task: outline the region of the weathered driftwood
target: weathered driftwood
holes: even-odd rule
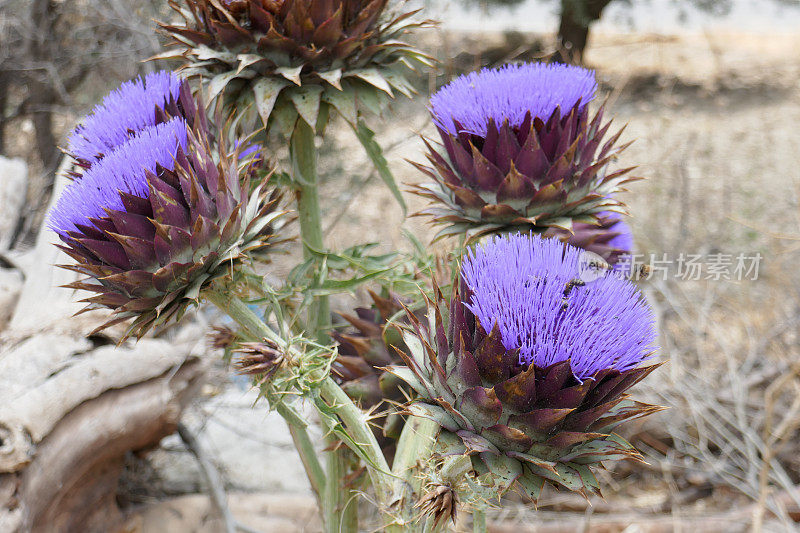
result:
[[[17,301],[23,282],[23,277],[21,272],[16,269],[3,267],[2,258],[0,255],[0,332],[3,329],[10,319]]]
[[[0,374],[6,377],[1,383],[18,374],[24,380],[12,385],[5,383],[0,396],[0,435],[4,442],[0,449],[0,472],[14,471],[27,465],[38,451],[36,445],[52,432],[66,414],[88,401],[99,397],[109,390],[120,389],[157,378],[161,375],[182,366],[187,358],[186,351],[159,340],[143,340],[127,349],[106,346],[90,351],[77,352],[54,348],[59,344],[67,349],[82,346],[68,337],[44,335],[42,339],[33,338],[10,350],[0,360]],[[33,346],[63,355],[60,359],[42,357],[29,349]],[[46,364],[31,371],[30,365]],[[52,343],[52,348],[42,343]]]
[[[79,294],[56,286],[72,281],[74,275],[53,265],[70,261],[52,245],[53,233],[43,230],[33,251],[15,258],[24,271],[25,282],[8,328],[0,332],[0,532],[20,531],[65,532],[115,531],[124,521],[116,502],[117,485],[126,454],[154,447],[165,436],[174,431],[184,407],[196,393],[204,377],[204,363],[190,354],[190,347],[152,338],[119,346],[108,345],[98,346],[85,336],[99,323],[90,313],[75,319],[71,315],[80,309]],[[66,170],[63,164],[55,191],[62,189]]]
[[[79,275],[65,269],[57,268],[53,265],[72,263],[70,258],[53,245],[59,241],[56,235],[46,227],[46,223],[40,231],[34,248],[22,255],[14,256],[15,263],[23,269],[26,280],[17,303],[8,328],[14,331],[14,335],[34,334],[43,330],[62,330],[74,334],[85,330],[87,323],[82,320],[79,324],[69,318],[84,306],[79,303],[76,291],[64,289],[61,286],[76,280]],[[60,167],[54,185],[52,206],[68,181],[66,174],[72,168],[67,159]]]
[[[0,486],[6,487],[6,501],[0,500],[0,531],[111,531],[123,521],[116,502],[117,483],[122,470],[124,457],[127,453],[151,448],[174,430],[184,407],[194,394],[203,374],[199,359],[191,358],[158,377],[117,390],[108,390],[97,398],[84,402],[64,416],[37,445],[29,463],[24,467],[0,475]]]
[[[22,273],[13,268],[7,256],[10,245],[14,239],[26,200],[27,186],[27,167],[21,159],[10,159],[0,156],[0,215],[0,270],[0,331],[10,319],[22,285]]]

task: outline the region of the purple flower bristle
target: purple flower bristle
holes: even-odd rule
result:
[[[251,144],[242,150],[239,154],[239,159],[245,159],[251,156],[256,157],[260,156],[259,152],[264,148],[259,144]]]
[[[611,211],[598,214],[599,217],[604,217],[618,221],[611,226],[608,231],[614,233],[619,233],[615,236],[607,243],[609,246],[623,251],[629,253],[633,252],[634,244],[634,240],[631,228],[624,220],[621,214]]]
[[[186,122],[180,118],[174,118],[168,122],[146,127],[125,143],[119,146],[90,168],[81,179],[68,184],[55,206],[50,216],[49,227],[64,238],[72,231],[79,231],[78,225],[91,226],[90,218],[99,218],[106,215],[106,209],[119,210],[125,209],[119,192],[125,192],[145,199],[150,195],[146,172],[156,173],[157,165],[170,170],[174,168],[178,146],[186,148],[188,137]]]
[[[164,107],[169,100],[178,98],[182,80],[171,71],[158,71],[147,75],[144,79],[138,78],[124,83],[117,89],[107,95],[86,118],[84,122],[73,131],[68,140],[68,152],[77,159],[93,164],[118,146],[124,143],[135,133],[156,123],[156,107]]]
[[[233,150],[239,150],[238,155],[238,159],[241,161],[250,158],[255,159],[259,159],[263,158],[263,153],[264,147],[259,143],[253,143],[236,139],[233,144]]]
[[[575,377],[582,381],[605,369],[624,371],[637,367],[655,352],[656,331],[653,314],[640,292],[631,282],[611,273],[565,292],[569,282],[580,278],[582,250],[553,239],[543,239],[536,235],[518,234],[509,236],[495,236],[467,254],[462,265],[462,278],[472,293],[471,302],[464,302],[488,332],[497,323],[506,349],[520,349],[520,364],[534,364],[542,368],[569,359]]]
[[[435,93],[430,100],[430,110],[438,127],[451,134],[457,134],[461,131],[484,137],[491,119],[499,127],[507,120],[512,127],[522,126],[527,114],[547,120],[558,107],[565,113],[580,101],[581,109],[593,99],[597,88],[594,72],[580,67],[559,64],[529,63],[531,64],[508,65],[495,69],[485,69],[459,77]]]

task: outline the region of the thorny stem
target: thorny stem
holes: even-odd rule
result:
[[[277,405],[276,410],[287,422],[294,443],[309,478],[312,488],[319,503],[321,503],[320,496],[326,485],[326,480],[325,473],[320,463],[317,458],[317,453],[306,429],[306,425],[304,421],[294,409],[282,403]]]
[[[319,502],[326,482],[324,470],[318,460],[316,451],[306,429],[307,425],[301,416],[291,406],[280,404],[275,408],[288,424],[293,441],[306,471],[309,481]],[[257,339],[268,338],[275,341],[279,337],[241,300],[223,290],[217,290],[213,288],[206,292],[206,297],[217,307],[237,322],[248,334]]]
[[[299,119],[291,136],[289,145],[300,229],[306,259],[310,258],[311,254],[307,246],[320,250],[324,249],[318,186],[317,155],[314,129],[303,120]],[[328,296],[316,296],[308,311],[307,334],[323,344],[326,340],[323,336],[330,326],[330,310]]]
[[[475,508],[472,513],[473,523],[473,533],[487,533],[487,526],[486,513],[485,509],[481,508]]]
[[[396,477],[394,481],[393,499],[399,503],[401,517],[404,523],[411,523],[414,519],[414,506],[421,493],[422,478],[415,476],[417,465],[426,462],[432,452],[439,426],[434,421],[419,417],[409,417],[398,440],[397,449],[393,463],[392,472]]]
[[[320,380],[319,384],[321,396],[342,421],[351,438],[360,445],[360,449],[368,461],[367,470],[380,503],[388,508],[392,487],[392,480],[389,467],[378,443],[368,424],[363,411],[357,407],[342,389],[328,376],[319,376]],[[267,338],[285,347],[286,342],[256,315],[244,302],[221,287],[217,289],[213,287],[206,292],[206,297],[235,321],[249,334],[256,338]],[[312,453],[302,461],[317,461],[316,455]],[[319,469],[315,468],[306,471],[310,479]],[[332,504],[324,499],[324,492],[320,494],[324,506]],[[352,501],[348,506],[346,497],[342,509],[353,507]],[[344,480],[338,479],[329,481],[338,485]],[[305,453],[298,445],[298,452]],[[286,420],[291,424],[297,421]],[[347,522],[340,519],[341,524]]]
[[[356,406],[343,390],[328,376],[320,385],[320,392],[322,397],[341,419],[352,439],[360,445],[367,461],[367,470],[379,501],[384,504],[388,502],[392,488],[392,480],[388,464],[377,441],[367,422],[366,416],[362,410]]]
[[[349,450],[343,448],[327,453],[326,476],[330,482],[326,484],[324,498],[326,503],[323,507],[326,513],[325,520],[327,531],[342,532],[358,532],[358,521],[357,508],[358,496],[352,491],[345,488],[343,481],[348,474],[349,462]],[[333,446],[340,444],[338,439],[331,435],[326,440],[326,445]]]
[[[458,484],[464,476],[466,476],[472,469],[472,465],[469,456],[461,455],[454,455],[446,458],[443,463],[441,469],[440,474],[444,480],[454,486]]]
[[[280,337],[259,318],[246,303],[230,292],[227,287],[212,285],[204,294],[207,299],[218,308],[234,320],[237,324],[243,328],[245,333],[256,339],[266,338],[275,341],[280,341]]]
[[[319,192],[317,157],[314,128],[301,118],[296,123],[289,145],[301,236],[304,246],[304,255],[307,260],[312,256],[308,247],[320,250],[324,249]],[[324,520],[328,531],[337,533],[341,531],[357,531],[357,505],[350,500],[357,500],[342,484],[349,461],[346,449],[334,449],[326,454],[329,487],[326,488],[323,500]],[[330,304],[327,296],[316,296],[309,307],[306,321],[307,335],[323,344],[327,342],[325,335],[330,328]]]

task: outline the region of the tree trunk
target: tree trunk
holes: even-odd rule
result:
[[[53,0],[33,0],[30,13],[34,29],[29,44],[30,55],[37,67],[35,71],[31,71],[27,77],[31,114],[35,131],[36,147],[45,170],[51,178],[57,167],[59,159],[58,143],[53,132],[52,107],[58,96],[54,90],[53,65],[54,59],[59,56],[53,48],[52,38],[59,15],[58,8]],[[48,193],[52,184],[52,180],[48,187]]]
[[[31,118],[34,125],[36,148],[45,171],[50,178],[45,189],[45,196],[48,200],[53,184],[54,174],[60,159],[60,152],[57,139],[53,131],[53,119],[52,104],[55,100],[55,96],[44,86],[37,87],[36,84],[32,84],[35,95],[31,102]]]
[[[600,19],[603,9],[614,0],[561,0],[560,24],[558,33],[559,49],[553,58],[558,62],[576,64],[582,64],[584,52],[588,42],[589,32],[591,24]]]
[[[8,103],[8,92],[10,88],[10,85],[8,81],[9,74],[6,72],[0,72],[0,155],[5,155],[6,151],[5,135],[6,129],[6,115]]]

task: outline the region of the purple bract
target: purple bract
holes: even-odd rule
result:
[[[612,369],[623,372],[634,368],[654,354],[656,333],[652,313],[639,291],[632,283],[613,274],[608,274],[581,286],[573,283],[580,280],[582,250],[562,243],[555,239],[543,239],[538,236],[518,234],[504,237],[495,236],[467,254],[462,266],[462,278],[473,295],[466,304],[487,332],[497,323],[505,349],[519,349],[520,364],[533,364],[542,368],[569,359],[573,374],[579,380],[587,379],[602,370]]]

